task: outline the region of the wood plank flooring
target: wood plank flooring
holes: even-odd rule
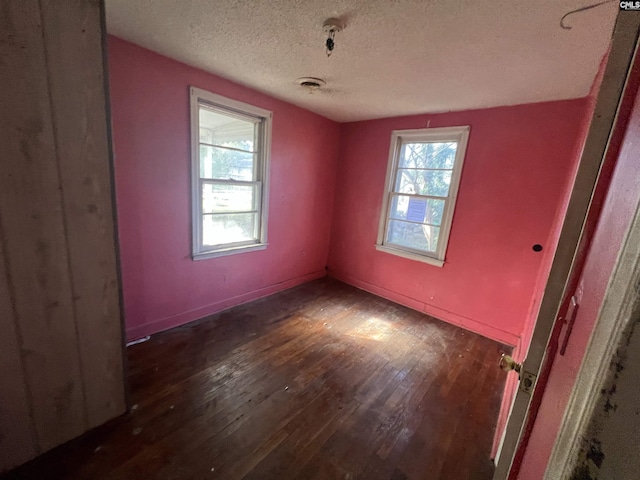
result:
[[[496,367],[501,352],[510,352],[510,348],[333,280],[324,278],[151,337],[151,341],[128,348],[132,412],[25,465],[8,475],[12,479],[346,479],[382,480],[491,479],[494,467],[488,457],[506,375]]]

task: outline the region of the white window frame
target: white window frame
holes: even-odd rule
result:
[[[219,95],[194,87],[190,87],[190,110],[192,182],[192,259],[198,260],[267,249],[267,237],[269,170],[271,135],[272,112],[264,109]],[[199,108],[201,104],[209,105],[224,114],[254,121],[260,125],[258,139],[258,153],[256,163],[256,181],[259,185],[258,190],[257,206],[259,223],[258,230],[259,234],[258,241],[252,241],[232,243],[209,247],[202,244],[202,184],[203,180],[200,175],[200,165]],[[234,184],[243,184],[239,181],[229,181]]]
[[[444,265],[446,253],[459,187],[460,180],[470,131],[470,126],[457,126],[451,127],[404,130],[393,130],[391,138],[389,157],[376,245],[377,250],[441,267]],[[406,143],[418,143],[421,142],[456,142],[457,146],[451,182],[448,194],[446,198],[440,230],[437,252],[427,252],[386,242],[387,228],[389,221],[391,201],[390,200],[394,192],[399,161],[402,145]]]

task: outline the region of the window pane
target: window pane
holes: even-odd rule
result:
[[[200,142],[222,146],[230,147],[250,152],[255,152],[255,137],[258,124],[250,121],[238,119],[227,115],[225,115],[201,106],[199,110]]]
[[[238,211],[248,211],[255,210],[256,186],[208,184],[203,184],[203,196],[202,201],[203,213]]]
[[[255,224],[256,214],[251,213],[249,214],[239,214],[203,215],[203,245],[210,246],[230,243],[247,241],[256,239]]]
[[[408,220],[414,222],[426,223],[439,226],[442,221],[443,212],[445,204],[445,200],[419,198],[399,195],[392,198],[390,214],[391,218],[403,220]]]
[[[222,148],[200,145],[200,177],[210,179],[221,179],[225,180],[229,179],[245,181],[254,181],[254,154],[236,151]]]
[[[457,146],[457,142],[448,142],[446,143],[407,143],[403,144],[400,155],[399,166],[407,168],[430,169],[452,169],[454,165]]]
[[[439,233],[440,228],[432,226],[422,225],[395,220],[390,220],[387,235],[387,242],[419,250],[430,252],[436,252]]]
[[[416,170],[398,169],[395,191],[399,193],[407,193],[445,197],[448,195],[449,188],[451,181],[452,171],[424,170]]]
[[[404,143],[400,152],[400,167],[409,168],[452,168],[456,158],[456,150],[459,145],[455,142],[448,142],[444,143]]]

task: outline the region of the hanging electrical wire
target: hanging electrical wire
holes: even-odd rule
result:
[[[336,45],[335,38],[336,33],[342,31],[344,28],[344,23],[340,19],[336,18],[328,18],[323,24],[323,31],[327,34],[327,38],[325,42],[325,51],[328,57],[330,57]]]

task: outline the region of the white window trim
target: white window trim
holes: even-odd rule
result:
[[[396,130],[392,132],[389,155],[377,240],[375,247],[380,251],[423,262],[440,267],[444,266],[446,253],[459,187],[460,179],[464,161],[470,128],[469,126],[456,126],[452,127],[405,130]],[[449,194],[443,214],[437,251],[434,253],[430,253],[399,246],[394,244],[385,244],[386,232],[389,214],[389,200],[394,190],[398,159],[403,141],[454,141],[458,143]]]
[[[266,249],[268,244],[267,237],[267,229],[269,190],[269,172],[271,137],[272,112],[264,109],[219,95],[194,87],[190,87],[190,109],[192,192],[192,260],[200,260]],[[202,227],[202,216],[200,180],[199,139],[199,103],[206,103],[227,111],[231,115],[235,112],[241,116],[258,118],[262,121],[261,135],[259,141],[259,149],[261,156],[258,167],[259,179],[262,185],[260,194],[261,208],[259,236],[259,242],[227,244],[217,248],[204,248],[201,243]]]

